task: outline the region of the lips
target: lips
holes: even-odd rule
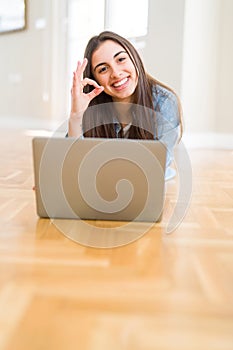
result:
[[[124,78],[121,80],[111,85],[115,88],[120,88],[121,87],[128,82],[128,81],[129,80],[127,76],[126,78]]]

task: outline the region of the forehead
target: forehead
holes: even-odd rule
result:
[[[92,66],[94,66],[100,63],[105,62],[112,60],[115,54],[121,51],[125,51],[125,49],[119,44],[114,41],[110,40],[107,40],[100,44],[100,45],[96,51],[95,50],[92,56]]]

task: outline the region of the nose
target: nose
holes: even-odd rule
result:
[[[120,77],[122,73],[120,67],[119,67],[116,65],[115,65],[111,67],[111,78],[118,78]]]

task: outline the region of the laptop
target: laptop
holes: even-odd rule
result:
[[[90,220],[135,221],[157,222],[161,220],[164,203],[166,147],[158,141],[150,140],[114,139],[89,138],[34,137],[32,141],[35,189],[37,214],[42,218]]]

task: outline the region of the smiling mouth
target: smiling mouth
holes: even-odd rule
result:
[[[125,84],[128,80],[128,77],[127,77],[123,79],[122,80],[117,82],[117,83],[112,84],[112,86],[116,88],[120,87]]]

